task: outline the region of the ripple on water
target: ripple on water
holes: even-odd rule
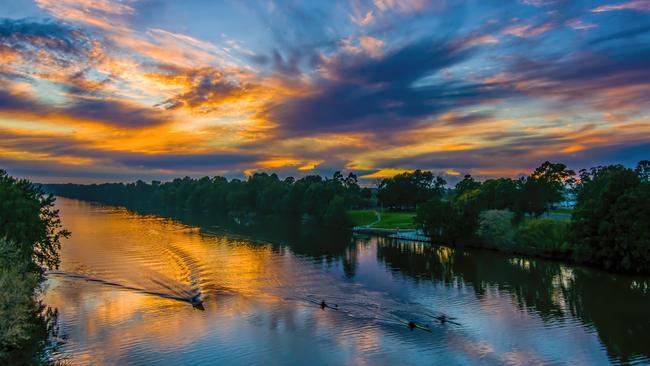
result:
[[[490,255],[476,259],[470,254],[449,249],[428,253],[424,247],[412,252],[408,244],[400,243],[398,250],[391,251],[390,243],[374,239],[345,247],[345,251],[314,255],[294,254],[292,247],[253,241],[241,236],[209,235],[193,227],[152,216],[137,216],[126,211],[61,199],[57,202],[65,225],[74,235],[63,245],[61,271],[97,279],[53,278],[50,290],[44,296],[45,303],[59,309],[59,322],[66,341],[55,353],[57,357],[69,358],[74,365],[117,364],[324,364],[552,364],[556,363],[603,364],[615,361],[599,339],[602,329],[572,314],[578,305],[552,287],[549,291],[530,292],[517,278],[529,276],[534,266],[523,267]],[[207,295],[204,311],[194,310],[188,303],[168,298],[187,296],[199,291]],[[548,283],[569,292],[572,281],[580,280],[578,272],[568,282],[549,279]],[[439,314],[454,315],[459,325],[438,323],[435,318]],[[429,327],[428,331],[408,329],[404,323],[412,320]],[[629,357],[631,363],[648,362],[647,354]],[[337,309],[320,309],[319,302],[323,299]]]

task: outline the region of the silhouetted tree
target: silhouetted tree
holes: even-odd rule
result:
[[[432,172],[428,171],[415,170],[414,172],[407,172],[396,175],[394,177],[383,179],[380,185],[378,193],[378,198],[384,207],[400,209],[415,209],[418,204],[423,203],[432,198],[442,195],[446,182],[442,177],[434,176]]]
[[[47,268],[56,268],[59,263],[58,251],[61,238],[70,234],[66,231],[61,229],[61,225],[57,210],[53,209],[55,198],[44,194],[41,188],[26,180],[21,180],[8,176],[4,170],[0,170],[0,238],[6,238],[17,246],[19,254],[27,261],[32,263],[36,266],[43,266]]]
[[[577,201],[570,227],[570,239],[575,246],[576,260],[598,265],[611,269],[635,272],[645,272],[650,271],[650,213],[650,185],[645,174],[647,164],[643,162],[634,170],[618,165],[593,168],[589,171],[584,170],[580,172],[580,178],[577,187]]]
[[[140,181],[133,183],[115,183],[84,185],[67,184],[61,185],[46,185],[51,192],[63,196],[125,206],[134,210],[185,211],[214,215],[219,217],[236,216],[250,218],[256,215],[280,215],[298,217],[308,217],[317,222],[324,222],[325,214],[330,211],[328,218],[330,226],[335,222],[349,226],[350,222],[340,217],[334,220],[334,208],[345,211],[351,208],[365,207],[370,204],[371,193],[359,187],[357,177],[353,173],[343,176],[339,171],[330,179],[314,175],[305,177],[297,180],[291,177],[281,180],[276,174],[254,173],[245,180],[233,179],[229,181],[223,177],[193,179],[188,177],[175,179],[166,183],[154,182],[150,184]],[[335,199],[337,204],[331,205]]]
[[[70,234],[61,228],[57,210],[53,209],[54,198],[43,194],[42,189],[26,180],[21,180],[8,176],[4,170],[0,170],[0,364],[42,364],[50,326],[50,320],[54,313],[47,311],[39,301],[37,292],[42,279],[43,269],[57,268],[59,261],[60,239]]]
[[[574,183],[575,171],[567,169],[566,165],[559,163],[553,163],[546,161],[530,175],[519,180],[520,190],[518,204],[515,210],[520,217],[526,214],[530,214],[534,216],[538,216],[550,209],[552,205],[562,201],[567,187]]]

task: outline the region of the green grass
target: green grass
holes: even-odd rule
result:
[[[349,216],[352,221],[354,226],[363,226],[368,225],[376,221],[376,216],[373,210],[352,210],[348,212]]]
[[[397,228],[402,229],[415,229],[416,227],[413,221],[416,214],[411,211],[384,211],[381,215],[381,221],[371,226],[372,228],[395,229]],[[376,221],[376,216],[373,210],[353,210],[348,212],[355,226],[361,226],[368,225]]]
[[[408,211],[404,212],[391,212],[385,211],[381,216],[381,221],[377,224],[373,226],[378,228],[397,229],[395,228],[404,229],[415,229],[416,227],[413,221],[415,217],[416,213]]]

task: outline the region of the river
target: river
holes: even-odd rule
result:
[[[209,226],[200,227],[161,217],[135,214],[124,209],[61,198],[56,201],[64,226],[74,234],[62,244],[60,272],[49,274],[42,302],[57,311],[57,346],[51,355],[72,365],[206,365],[216,364],[403,365],[429,364],[454,365],[501,365],[564,364],[585,365],[650,363],[650,278],[618,275],[573,265],[476,250],[455,249],[372,237],[355,237],[302,230],[297,226],[274,227],[285,236],[247,230],[239,233]],[[183,299],[202,293],[204,310],[195,309]],[[405,323],[412,320],[423,327],[410,330]],[[453,317],[453,322],[440,323],[440,316]],[[321,310],[320,300],[332,306]]]

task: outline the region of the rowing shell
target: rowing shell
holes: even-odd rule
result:
[[[305,300],[311,303],[315,304],[322,307],[322,305],[320,301],[314,300],[308,298]],[[338,305],[331,306],[327,304],[326,303],[325,308],[330,308],[330,309],[338,311]]]
[[[419,324],[414,322],[415,326],[415,328],[429,332],[431,332],[431,330],[428,326]],[[410,322],[404,319],[398,318],[399,321],[408,327]]]

